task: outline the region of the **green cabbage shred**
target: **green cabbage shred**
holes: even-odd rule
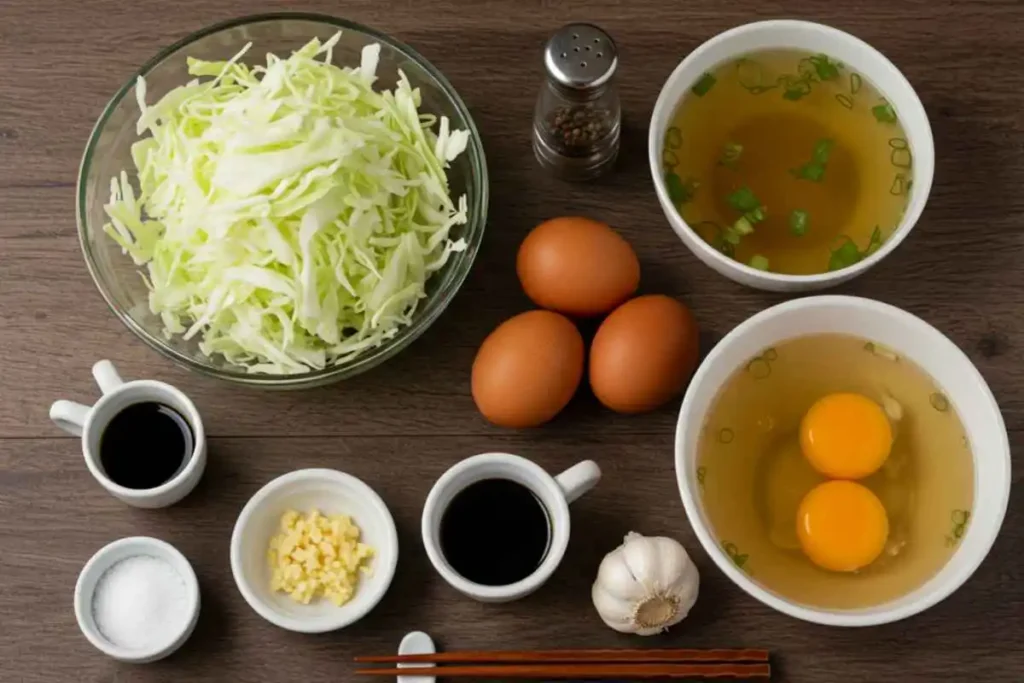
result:
[[[140,75],[134,88],[141,112],[131,152],[139,188],[135,191],[125,171],[112,180],[105,231],[144,271],[151,311],[161,318],[164,337],[198,338],[200,352],[252,373],[294,374],[346,363],[393,337],[410,322],[425,293],[426,280],[467,244],[449,237],[453,227],[467,222],[467,197],[451,198],[446,168],[467,147],[469,131],[450,130],[449,119],[419,112],[422,97],[401,72],[395,89],[374,91],[380,45],[365,46],[359,67],[340,68],[330,63],[340,32],[322,44],[316,38],[284,60],[268,53],[265,66],[249,67],[240,62],[251,43],[225,63],[188,58],[188,71],[196,79],[172,90],[151,107],[146,105],[146,82]]]

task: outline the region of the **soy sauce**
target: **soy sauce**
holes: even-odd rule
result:
[[[456,572],[468,580],[481,585],[498,586],[511,584],[530,576],[540,565],[550,549],[551,525],[546,508],[529,488],[511,480],[496,478],[473,483],[455,495],[442,516],[440,528],[440,544],[447,561]]]
[[[151,489],[166,483],[180,471],[192,454],[194,446],[194,438],[190,425],[182,415],[169,406],[155,402],[142,402],[127,406],[111,419],[100,439],[100,462],[107,476],[116,484],[133,489]]]

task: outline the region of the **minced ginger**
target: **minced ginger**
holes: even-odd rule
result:
[[[316,509],[304,516],[290,509],[281,518],[280,533],[271,539],[268,554],[271,571],[271,590],[287,593],[293,600],[307,605],[320,594],[339,607],[352,599],[361,573],[370,573],[369,562],[374,554],[373,548],[359,541],[361,532],[348,515],[323,515]]]

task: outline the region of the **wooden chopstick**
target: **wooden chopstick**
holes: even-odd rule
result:
[[[669,662],[690,663],[715,662],[768,662],[769,651],[761,649],[660,649],[638,650],[612,649],[569,649],[565,650],[531,651],[474,651],[403,655],[361,656],[354,658],[357,663],[557,663]]]
[[[683,664],[661,663],[615,663],[611,664],[512,664],[492,666],[460,666],[403,668],[389,669],[379,668],[356,670],[356,675],[381,676],[397,676],[472,677],[488,679],[567,679],[624,678],[644,679],[653,678],[764,679],[770,678],[770,665],[766,663],[720,663],[716,664],[698,663]]]

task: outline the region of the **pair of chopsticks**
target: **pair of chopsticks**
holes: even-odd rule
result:
[[[760,649],[711,649],[707,650],[685,649],[622,650],[602,649],[598,650],[499,651],[460,652],[408,655],[356,657],[355,662],[365,664],[410,664],[433,665],[413,668],[369,668],[357,670],[358,675],[383,676],[414,676],[543,679],[646,678],[768,679],[771,674],[768,651]]]

